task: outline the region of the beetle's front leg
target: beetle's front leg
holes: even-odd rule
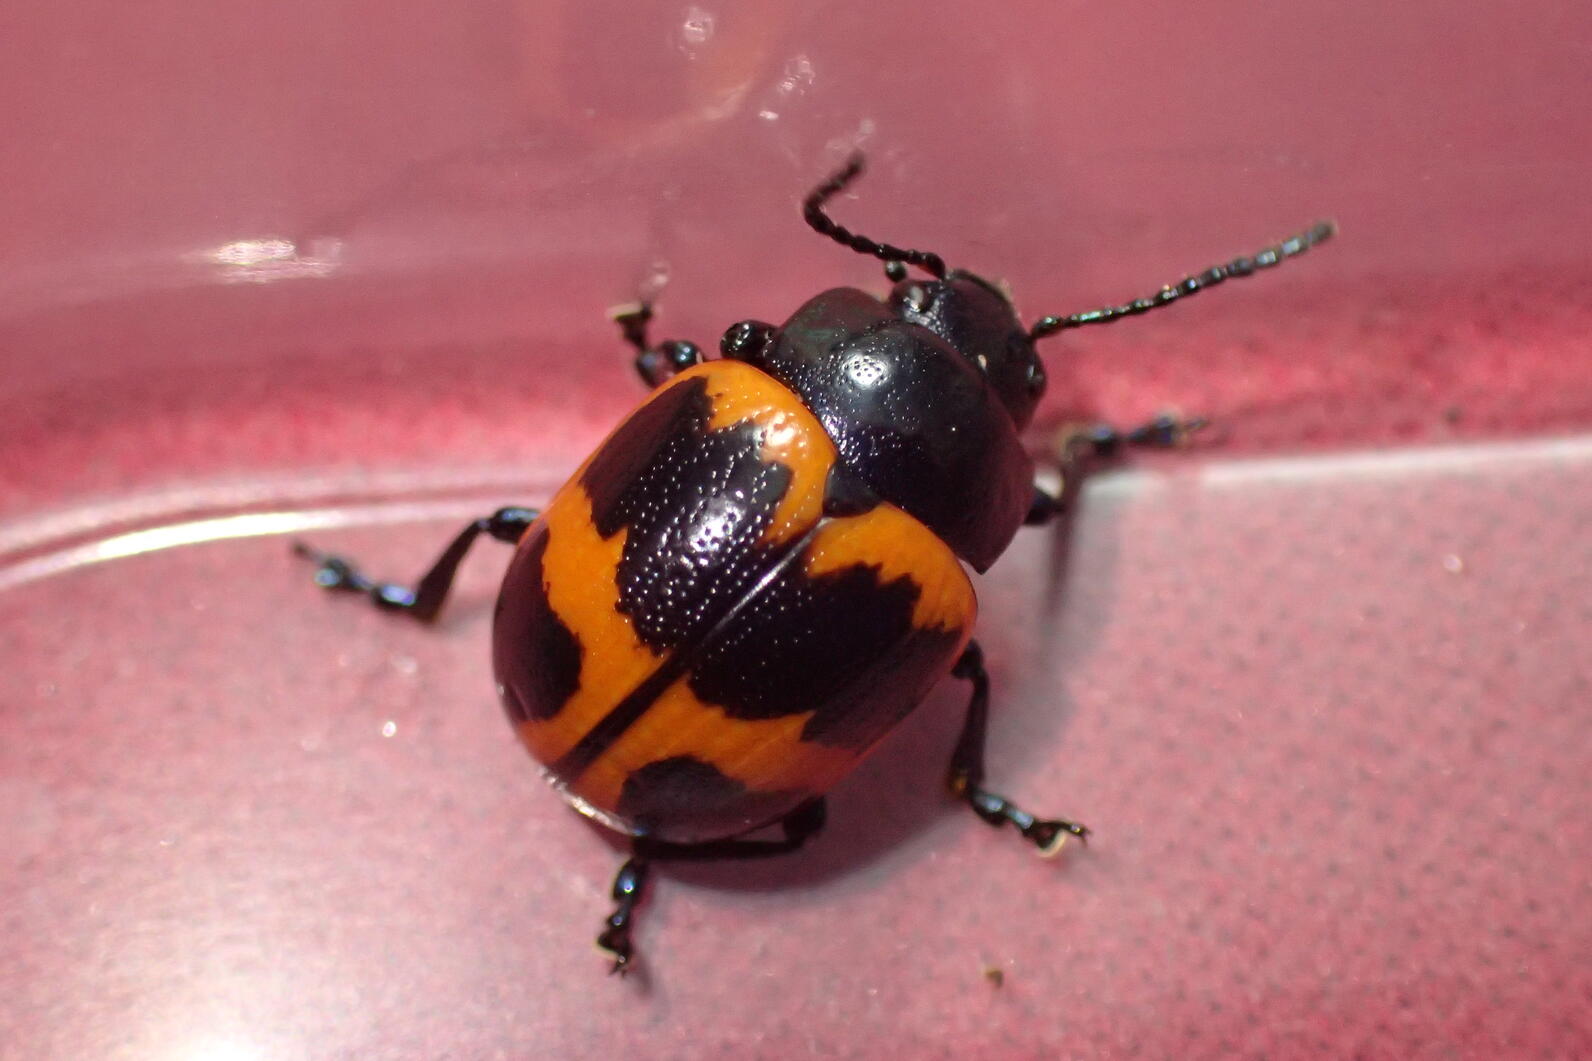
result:
[[[992,826],[1011,824],[1026,838],[1038,847],[1042,856],[1051,857],[1058,853],[1069,836],[1085,840],[1090,832],[1085,826],[1063,819],[1039,819],[1004,798],[983,788],[985,743],[988,721],[989,679],[978,643],[970,641],[951,673],[955,676],[970,681],[972,689],[966,720],[954,753],[947,782],[952,794],[967,801],[977,815]]]
[[[1119,457],[1127,447],[1170,449],[1185,446],[1192,435],[1208,426],[1210,421],[1202,417],[1185,418],[1171,413],[1164,413],[1131,429],[1121,429],[1106,423],[1068,425],[1059,435],[1055,447],[1057,462],[1064,476],[1086,469],[1092,464]],[[1064,481],[1063,489],[1056,494],[1036,485],[1034,498],[1025,522],[1028,526],[1048,523],[1063,511],[1066,490]]]
[[[1084,458],[1110,459],[1119,455],[1128,446],[1167,449],[1185,446],[1193,434],[1209,426],[1209,420],[1203,417],[1186,418],[1167,411],[1131,429],[1120,429],[1108,423],[1070,425],[1060,433],[1056,447],[1062,462]]]
[[[650,388],[655,388],[677,373],[702,361],[701,349],[693,343],[679,340],[666,340],[654,346],[648,341],[648,326],[653,316],[652,304],[644,301],[611,309],[610,318],[620,326],[623,339],[637,351],[634,365],[643,382]]]

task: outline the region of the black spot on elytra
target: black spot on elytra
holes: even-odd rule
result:
[[[757,791],[722,773],[717,767],[693,756],[682,755],[652,762],[631,773],[623,784],[616,809],[621,816],[629,820],[640,833],[659,839],[685,843],[737,835],[778,819],[812,794],[803,792]]]
[[[760,459],[761,431],[749,422],[709,432],[712,404],[705,379],[695,378],[668,388],[651,400],[604,445],[581,479],[591,499],[594,525],[604,538],[628,530],[618,570],[619,610],[630,617],[641,640],[660,652],[695,641],[754,584],[774,559],[756,544],[790,485],[790,468]]]
[[[593,521],[602,537],[609,538],[626,524],[623,514],[629,493],[637,481],[657,459],[661,448],[679,434],[702,434],[711,413],[711,400],[706,392],[706,380],[697,378],[664,389],[639,408],[630,418],[596,453],[582,476],[582,482],[591,500]]]
[[[793,565],[760,591],[734,622],[693,660],[690,687],[700,698],[721,705],[732,718],[767,719],[815,711],[802,732],[803,739],[844,747],[867,748],[911,711],[950,664],[961,631],[914,627],[911,617],[921,589],[909,576],[882,582],[875,568],[857,564],[813,579]]]
[[[516,554],[498,601],[494,630],[494,656],[505,708],[512,720],[545,719],[555,716],[579,687],[584,648],[579,640],[552,608],[545,589],[543,562],[550,532],[544,526]]]

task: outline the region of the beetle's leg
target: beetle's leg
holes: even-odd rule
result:
[[[623,864],[615,879],[612,894],[617,906],[596,941],[599,948],[614,960],[611,972],[624,975],[635,955],[630,930],[635,908],[642,897],[651,863],[655,861],[710,861],[768,857],[794,851],[823,829],[826,819],[826,807],[823,798],[815,798],[798,806],[779,822],[785,837],[777,840],[728,839],[699,844],[676,844],[639,837],[634,841],[633,856]]]
[[[650,860],[638,854],[623,863],[615,878],[611,894],[618,906],[609,917],[596,941],[597,947],[612,959],[611,974],[625,975],[633,956],[633,945],[631,939],[631,923],[635,908],[643,894],[650,868]]]
[[[648,342],[648,327],[653,315],[651,303],[640,302],[614,309],[609,315],[620,327],[623,339],[638,352],[633,365],[643,381],[649,388],[655,388],[675,374],[700,362],[702,358],[700,348],[688,341],[666,340],[654,346]]]
[[[1047,524],[1059,515],[1064,509],[1063,494],[1053,493],[1036,484],[1029,511],[1025,519],[1025,524],[1032,526]]]
[[[302,542],[293,543],[294,552],[318,564],[314,580],[325,589],[367,594],[379,608],[401,611],[423,622],[434,620],[454,580],[460,563],[478,536],[484,532],[496,539],[511,544],[517,543],[538,516],[537,510],[519,507],[505,507],[489,516],[472,521],[456,537],[412,590],[400,584],[374,582],[343,558],[318,552]]]
[[[1110,424],[1074,425],[1062,431],[1056,447],[1063,462],[1080,458],[1109,458],[1117,456],[1128,446],[1152,448],[1175,448],[1185,445],[1193,434],[1209,426],[1209,421],[1203,417],[1186,418],[1167,411],[1131,429],[1120,429]]]
[[[1115,458],[1128,446],[1152,448],[1176,448],[1186,444],[1191,435],[1208,426],[1209,421],[1202,417],[1185,418],[1172,413],[1164,413],[1131,429],[1121,429],[1106,423],[1071,425],[1060,434],[1055,447],[1057,462],[1065,476],[1092,462]],[[1044,524],[1056,517],[1063,508],[1063,497],[1036,486],[1035,495],[1025,522],[1029,525]]]
[[[953,675],[971,681],[972,687],[966,721],[952,758],[947,784],[954,795],[966,800],[978,816],[995,827],[1010,823],[1039,848],[1042,856],[1049,857],[1056,854],[1070,835],[1085,840],[1090,832],[1085,826],[1065,820],[1038,819],[1006,799],[983,789],[985,740],[988,720],[989,680],[979,645],[971,641],[952,671]]]

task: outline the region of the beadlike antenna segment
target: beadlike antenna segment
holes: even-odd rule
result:
[[[1163,288],[1155,294],[1126,303],[1064,316],[1045,316],[1035,323],[1029,331],[1030,340],[1038,340],[1064,330],[1094,324],[1108,323],[1125,317],[1139,315],[1164,306],[1232,278],[1248,276],[1259,270],[1270,268],[1330,238],[1338,231],[1335,222],[1325,221],[1316,224],[1304,232],[1270,246],[1251,256],[1239,257]]]
[[[823,210],[824,204],[854,181],[864,171],[864,157],[860,152],[852,155],[844,166],[811,191],[803,201],[803,216],[809,226],[819,233],[859,253],[876,257],[888,263],[901,262],[921,268],[940,280],[945,278],[947,270],[943,260],[937,254],[880,243],[849,230],[832,220]]]

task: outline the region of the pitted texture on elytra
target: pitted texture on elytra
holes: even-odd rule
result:
[[[943,672],[945,658],[957,649],[962,630],[914,627],[913,614],[922,588],[908,576],[882,581],[876,568],[859,565],[815,577],[793,564],[759,592],[732,627],[709,646],[693,664],[690,685],[699,697],[720,705],[733,718],[766,719],[814,711],[801,737],[833,746],[866,748],[910,712],[926,690],[920,687]]]
[[[593,520],[603,538],[627,531],[619,569],[619,609],[632,618],[639,638],[659,651],[694,642],[747,591],[771,559],[757,544],[791,482],[790,468],[761,460],[762,431],[750,421],[709,431],[713,405],[705,377],[685,380],[657,395],[605,445],[581,479],[592,500]]]

